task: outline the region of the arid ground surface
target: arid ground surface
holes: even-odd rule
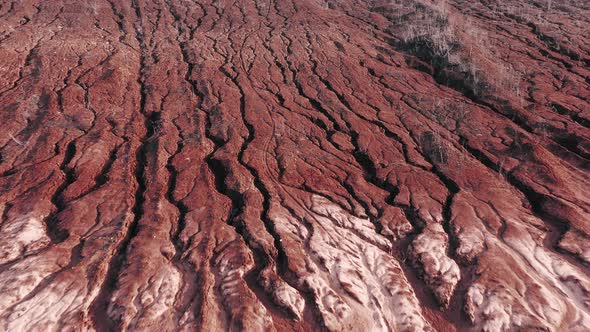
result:
[[[584,0],[448,0],[256,0],[0,0],[0,331],[217,331],[222,330],[273,331],[590,331],[590,4]]]

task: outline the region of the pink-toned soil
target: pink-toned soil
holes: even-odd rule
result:
[[[590,7],[586,1],[408,0],[226,0],[0,0],[0,331],[222,331],[533,331],[590,331]]]

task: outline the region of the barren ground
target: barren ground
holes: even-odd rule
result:
[[[590,5],[585,0],[451,0],[447,2],[424,0],[86,0],[0,0],[0,331],[119,330],[123,331],[312,330],[347,331],[590,331]]]

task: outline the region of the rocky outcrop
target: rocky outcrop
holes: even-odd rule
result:
[[[0,331],[60,330],[187,331],[205,330],[456,331],[500,331],[519,330],[590,331],[590,74],[589,7],[584,1],[468,1],[458,0],[334,1],[312,0],[267,1],[95,0],[80,3],[71,1],[12,0],[0,4],[0,286]]]

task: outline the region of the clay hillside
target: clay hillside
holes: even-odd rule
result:
[[[0,0],[0,331],[581,331],[590,331],[590,1],[579,0]]]

